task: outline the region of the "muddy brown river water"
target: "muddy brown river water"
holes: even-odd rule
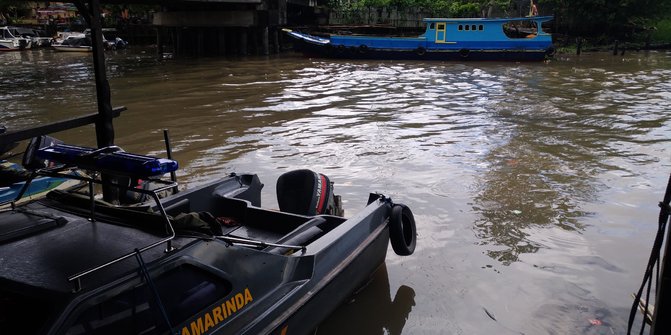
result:
[[[632,52],[620,57],[607,54],[562,55],[547,63],[441,63],[307,59],[295,54],[237,59],[156,60],[152,49],[135,48],[107,54],[113,105],[129,108],[115,121],[116,143],[127,151],[163,156],[162,129],[170,129],[174,157],[180,162],[180,187],[189,187],[233,171],[257,173],[265,184],[264,206],[277,207],[273,188],[279,175],[291,169],[309,168],[328,175],[343,198],[347,217],[364,207],[369,192],[380,192],[413,208],[418,227],[418,245],[414,256],[397,257],[390,247],[385,266],[377,272],[372,282],[320,326],[316,334],[625,334],[632,293],[639,287],[657,226],[658,208],[671,168],[671,52]],[[96,108],[90,55],[34,51],[0,54],[0,122],[12,129],[93,112]],[[56,135],[68,143],[95,146],[92,126]]]

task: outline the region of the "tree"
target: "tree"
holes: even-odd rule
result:
[[[557,14],[563,22],[564,27],[571,35],[590,36],[608,35],[617,38],[629,37],[636,32],[647,28],[654,21],[661,17],[668,17],[671,13],[671,2],[667,1],[647,0],[538,0],[541,5]]]
[[[6,20],[10,21],[13,13],[15,18],[17,16],[17,12],[27,8],[27,2],[18,0],[0,0],[0,20],[3,16]],[[9,23],[11,22],[6,22]]]

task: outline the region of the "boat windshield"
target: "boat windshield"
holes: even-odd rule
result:
[[[14,38],[14,37],[8,29],[2,29],[2,38],[6,39],[10,39]]]

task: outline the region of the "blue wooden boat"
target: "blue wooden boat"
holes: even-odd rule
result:
[[[425,34],[415,37],[391,37],[348,35],[332,35],[328,38],[311,35],[305,33],[284,29],[287,34],[296,40],[295,49],[309,56],[318,56],[338,58],[439,60],[459,60],[530,61],[540,61],[555,54],[551,34],[543,31],[542,24],[553,19],[553,16],[534,16],[532,17],[487,19],[483,18],[427,18],[423,20],[426,24]]]
[[[32,180],[28,187],[25,191],[22,198],[22,201],[33,200],[44,195],[52,190],[59,189],[66,189],[81,184],[79,181],[66,178],[39,177]],[[0,203],[3,203],[16,199],[26,183],[25,181],[20,181],[7,186],[0,186]],[[18,170],[22,168],[17,164],[1,160],[0,165],[3,165],[3,168]],[[75,174],[80,176],[79,172],[73,172]]]

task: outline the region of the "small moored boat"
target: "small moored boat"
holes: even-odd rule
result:
[[[52,49],[53,47],[56,51],[69,52],[90,52],[93,50],[92,43],[90,35],[84,35],[82,36],[71,36],[66,38],[59,43],[52,44]]]
[[[0,51],[15,51],[29,49],[32,43],[29,38],[24,38],[20,36],[13,34],[9,27],[5,26],[6,27],[0,27]]]
[[[34,178],[28,187],[26,187],[26,182],[30,177],[30,172],[18,164],[8,161],[6,156],[14,156],[13,150],[19,143],[7,143],[0,146],[0,203],[4,203],[19,198],[21,199],[17,203],[33,200],[45,195],[48,192],[55,189],[63,189],[74,188],[82,183],[78,181],[64,178],[40,177]],[[0,134],[6,133],[6,128],[0,124]],[[80,171],[73,171],[74,174],[80,175]],[[25,192],[20,195],[21,191]]]
[[[43,196],[50,191],[56,189],[65,189],[81,185],[80,181],[64,178],[40,177],[34,179],[26,189],[25,194],[21,197],[21,201],[29,201]],[[25,181],[18,181],[6,185],[4,184],[0,184],[0,203],[4,203],[15,199],[19,194],[25,185]],[[17,164],[5,161],[0,161],[0,170],[9,173],[12,171],[17,171],[17,173],[23,169]],[[72,171],[74,173],[80,173]]]
[[[552,36],[543,30],[542,24],[553,19],[553,16],[532,16],[534,17],[489,19],[483,18],[425,18],[426,28],[425,33],[416,37],[395,37],[344,35],[332,35],[328,37],[321,37],[295,31],[284,29],[287,34],[295,39],[295,49],[309,55],[339,58],[441,60],[539,61],[554,55],[555,51],[552,42]]]

